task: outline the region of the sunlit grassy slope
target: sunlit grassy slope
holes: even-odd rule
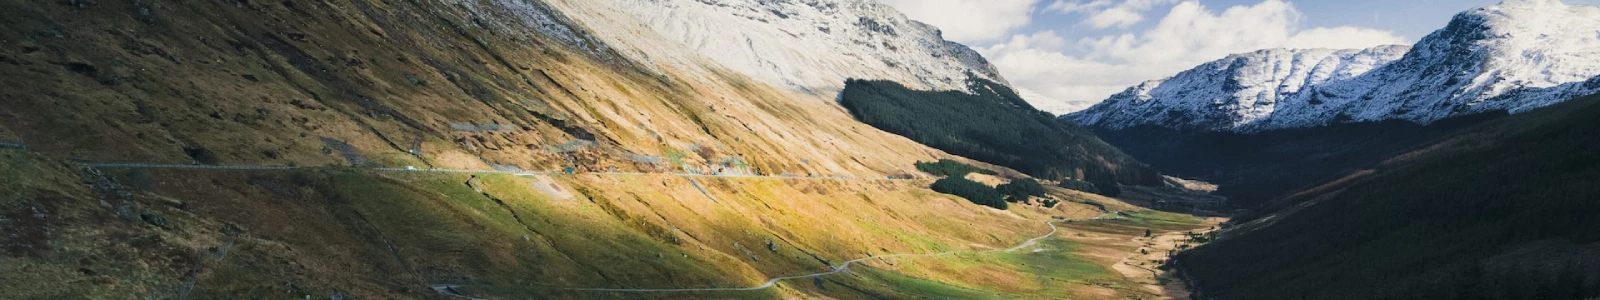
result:
[[[1112,199],[1055,190],[1064,203],[1051,209],[1020,205],[1001,212],[927,190],[927,181],[866,181],[914,172],[913,162],[955,157],[857,122],[825,96],[796,95],[711,66],[677,68],[624,54],[584,32],[584,27],[538,1],[0,1],[0,142],[25,142],[30,150],[0,150],[0,181],[4,255],[0,257],[0,298],[129,299],[329,298],[338,295],[362,299],[445,298],[427,285],[452,283],[473,296],[503,299],[574,298],[963,298],[994,294],[1030,298],[1069,294],[1035,281],[1009,281],[1041,272],[1000,254],[949,260],[999,276],[982,280],[875,264],[830,278],[821,287],[803,280],[749,293],[628,294],[572,291],[564,288],[752,287],[771,277],[827,271],[827,264],[871,255],[1004,248],[1045,232],[1051,215],[1085,219],[1103,213],[1098,207],[1135,210]],[[294,171],[88,170],[70,160],[188,164],[295,165]],[[471,169],[574,170],[581,174],[547,177],[376,172],[374,166]],[[856,176],[848,180],[690,178],[660,173],[714,170],[775,174]],[[1092,262],[1104,270],[1108,258],[1134,250],[1118,243],[1092,259],[1073,251],[1040,252],[1066,266]],[[654,173],[659,175],[599,175],[610,170]],[[1131,229],[1107,236],[1107,241],[1131,239]]]
[[[627,171],[712,170],[875,177],[910,173],[911,162],[949,156],[853,121],[845,111],[830,102],[757,83],[714,66],[677,67],[638,62],[585,32],[584,27],[539,1],[475,2],[403,1],[170,1],[141,3],[109,1],[48,2],[0,0],[0,67],[1,135],[57,158],[178,163],[428,166],[487,169],[493,164],[533,170]]]
[[[3,288],[29,291],[24,298],[117,298],[124,294],[207,299],[273,295],[350,296],[361,298],[425,298],[435,296],[428,284],[455,284],[474,296],[509,299],[622,297],[661,298],[776,298],[785,297],[888,298],[998,296],[1013,298],[1065,297],[1110,298],[1151,293],[1126,290],[1103,295],[1090,292],[1133,284],[1107,269],[1134,248],[1116,241],[1131,239],[1143,230],[1142,222],[1157,222],[1178,230],[1205,225],[1132,215],[1128,220],[1069,222],[1058,236],[1019,252],[972,252],[1006,248],[1048,231],[1049,215],[1074,215],[1071,201],[1052,209],[1019,205],[1008,211],[993,210],[923,189],[914,182],[823,181],[758,179],[691,179],[668,175],[520,177],[385,173],[339,168],[287,171],[121,170],[103,177],[26,152],[3,151],[5,178],[7,229],[25,237],[5,240]],[[826,277],[820,288],[810,280],[787,281],[764,291],[646,294],[571,291],[563,288],[678,288],[755,286],[771,277],[828,271],[828,265],[875,254],[961,252],[955,255],[867,262],[849,273]],[[570,199],[532,187],[535,183],[570,192]]]

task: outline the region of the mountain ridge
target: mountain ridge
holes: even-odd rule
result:
[[[662,58],[647,51],[662,47],[677,47],[702,56],[707,62],[738,72],[762,82],[817,97],[833,98],[848,79],[876,79],[891,80],[922,89],[941,90],[966,90],[967,74],[1009,85],[994,67],[978,53],[964,45],[943,39],[941,31],[933,26],[910,19],[893,8],[873,1],[849,0],[764,1],[748,0],[715,2],[688,0],[627,0],[581,1],[555,1],[585,23],[599,35],[616,43],[636,43],[641,50],[630,52],[642,61],[681,65],[685,59]],[[652,32],[655,38],[643,38],[641,31]],[[633,19],[622,22],[601,22],[619,19]],[[612,26],[619,23],[636,23],[628,26]]]
[[[1196,69],[1165,80],[1134,87],[1084,111],[1064,117],[1088,126],[1116,129],[1147,125],[1189,130],[1255,132],[1278,129],[1314,127],[1340,123],[1365,122],[1398,119],[1425,124],[1445,118],[1501,110],[1519,113],[1600,90],[1600,62],[1583,59],[1600,54],[1600,31],[1589,31],[1600,26],[1600,7],[1585,5],[1567,5],[1557,1],[1508,1],[1501,4],[1477,8],[1457,14],[1447,26],[1423,38],[1402,57],[1342,80],[1331,80],[1276,97],[1253,97],[1249,95],[1231,95],[1224,98],[1184,97],[1183,91],[1206,91],[1210,86],[1183,84],[1202,80],[1182,78]],[[1174,91],[1142,98],[1141,91]],[[1203,64],[1198,71],[1226,60]],[[1266,86],[1265,82],[1252,82],[1244,85]],[[1217,74],[1234,78],[1241,74]],[[1161,86],[1168,81],[1179,85]]]
[[[1313,92],[1316,86],[1330,81],[1347,80],[1399,59],[1411,46],[1390,45],[1366,49],[1267,49],[1233,55],[1183,72],[1170,78],[1149,81],[1130,88],[1081,113],[1070,114],[1065,117],[1081,124],[1102,126],[1114,129],[1123,129],[1152,122],[1163,126],[1185,129],[1211,130],[1233,128],[1270,116],[1277,101],[1286,101],[1303,92]],[[1136,110],[1140,112],[1099,112],[1116,108]],[[1160,117],[1166,118],[1158,121],[1147,120]],[[1163,102],[1176,102],[1164,107]]]

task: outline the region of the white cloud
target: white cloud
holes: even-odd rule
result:
[[[1125,28],[1143,20],[1143,16],[1139,13],[1122,7],[1117,7],[1098,12],[1083,22],[1095,28],[1107,28],[1115,26],[1121,28]]]
[[[1107,0],[1097,0],[1089,2],[1077,1],[1069,2],[1058,0],[1046,8],[1047,10],[1056,11],[1066,14],[1085,12],[1090,12],[1102,9],[1111,5],[1113,1]]]
[[[1299,25],[1302,16],[1291,4],[1278,0],[1266,0],[1255,5],[1230,7],[1218,13],[1194,1],[1179,2],[1154,26],[1142,32],[1081,39],[1072,44],[1052,30],[1014,36],[1006,42],[979,49],[1035,106],[1058,114],[1083,109],[1115,93],[1144,81],[1166,77],[1208,61],[1219,59],[1231,54],[1267,48],[1293,47],[1300,48],[1362,48],[1387,44],[1398,44],[1409,42],[1389,31],[1349,27],[1301,29]],[[1164,0],[1134,0],[1116,4],[1095,2],[1066,5],[1059,1],[1048,9],[1065,12],[1104,11],[1134,2],[1138,5],[1154,5]]]
[[[1101,29],[1113,27],[1126,28],[1143,20],[1145,12],[1159,5],[1174,3],[1178,0],[1126,0],[1119,2],[1108,0],[1078,1],[1068,2],[1064,0],[1058,0],[1046,7],[1046,11],[1053,11],[1065,14],[1083,13],[1089,16],[1082,23],[1097,29]]]
[[[1039,0],[879,0],[879,2],[892,6],[904,13],[912,19],[934,25],[942,30],[946,39],[964,43],[990,42],[1003,39],[1014,30],[1028,25],[1035,5]]]

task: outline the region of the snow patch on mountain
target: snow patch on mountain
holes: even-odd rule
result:
[[[1393,54],[1406,48],[1389,46],[1363,50],[1268,50],[1234,56],[1207,64],[1165,80],[1148,82],[1116,95],[1101,104],[1065,117],[1085,125],[1116,129],[1152,125],[1176,129],[1249,132],[1285,128],[1313,127],[1337,123],[1398,119],[1427,123],[1450,117],[1494,111],[1522,112],[1600,91],[1600,13],[1600,6],[1567,5],[1555,0],[1521,0],[1471,10],[1458,14],[1447,27],[1428,35],[1396,60]],[[1319,67],[1329,73],[1319,76]]]
[[[821,96],[831,96],[842,89],[846,79],[886,79],[922,89],[964,90],[967,73],[1005,84],[996,70],[978,53],[960,44],[944,40],[939,29],[911,20],[891,7],[868,0],[738,0],[720,1],[698,0],[568,0],[556,2],[573,9],[567,13],[584,20],[588,29],[615,42],[637,44],[639,51],[630,51],[636,60],[675,64],[692,63],[698,59],[677,57],[665,60],[649,48],[661,47],[684,48],[724,67],[769,84]],[[675,45],[641,45],[648,42],[629,39],[648,38],[638,30],[647,30]],[[617,12],[633,19],[620,21]],[[635,26],[616,26],[629,23]]]
[[[1151,124],[1174,128],[1209,130],[1227,129],[1249,124],[1270,116],[1284,106],[1293,105],[1289,100],[1329,81],[1347,80],[1400,58],[1410,47],[1404,46],[1384,46],[1365,50],[1302,49],[1272,49],[1234,55],[1202,65],[1167,79],[1149,81],[1120,93],[1085,111],[1071,116],[1076,122],[1119,129],[1139,125]]]

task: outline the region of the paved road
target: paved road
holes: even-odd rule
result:
[[[240,165],[207,165],[173,164],[129,163],[115,163],[81,162],[85,166],[99,168],[144,169],[188,169],[211,170],[234,170],[249,171],[306,169],[311,167]],[[771,175],[766,176],[748,175],[716,175],[685,173],[653,173],[631,172],[591,172],[578,174],[587,174],[621,176],[652,175],[662,174],[686,177],[743,178],[764,179],[834,180],[902,181],[908,181],[912,179],[865,178],[849,177],[810,177]],[[386,172],[443,173],[476,174],[501,174],[517,176],[554,175],[570,175],[564,172],[546,171],[510,171],[488,170],[436,169],[375,167],[369,169]]]
[[[24,144],[16,143],[0,142],[0,149],[26,149],[26,146]]]
[[[1028,240],[1013,247],[1005,249],[959,252],[955,251],[924,254],[895,254],[867,257],[847,261],[837,266],[831,266],[831,271],[810,274],[772,278],[760,285],[749,287],[710,288],[673,288],[651,289],[605,288],[567,288],[563,290],[641,293],[692,292],[723,291],[750,291],[766,289],[774,286],[780,281],[796,279],[820,277],[845,272],[854,264],[872,260],[892,258],[943,256],[964,253],[1013,252],[1027,248],[1037,244],[1041,240],[1057,234],[1059,228],[1055,225],[1062,220],[1053,220],[1045,223],[1050,227],[1049,233]]]

